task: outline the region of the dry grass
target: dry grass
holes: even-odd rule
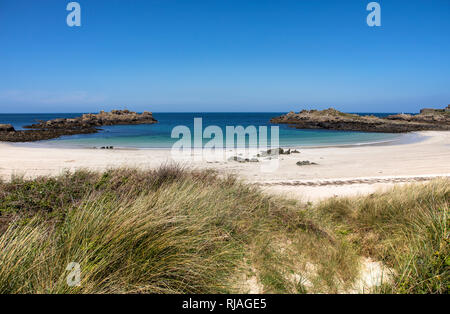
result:
[[[315,206],[308,206],[262,194],[258,188],[241,183],[232,177],[222,178],[212,171],[193,172],[171,165],[152,171],[121,169],[98,173],[79,171],[52,178],[46,177],[29,180],[15,178],[9,183],[0,183],[0,210],[3,226],[0,236],[0,293],[222,293],[255,291],[273,293],[345,292],[351,290],[359,272],[361,256],[371,256],[396,270],[394,283],[381,286],[376,292],[421,292],[444,293],[448,291],[448,218],[449,190],[447,181],[436,181],[430,184],[407,187],[363,198],[333,199]],[[66,282],[66,267],[71,261],[81,264],[81,286],[69,287]]]

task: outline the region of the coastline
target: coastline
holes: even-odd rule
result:
[[[419,131],[414,132],[397,134],[395,138],[383,139],[375,141],[333,144],[313,145],[309,144],[293,145],[286,144],[279,146],[286,149],[310,149],[323,148],[364,146],[383,145],[397,145],[413,143],[422,141],[426,139],[426,135],[422,135]],[[19,147],[40,148],[77,149],[83,149],[88,150],[99,149],[103,146],[110,146],[109,144],[94,146],[83,144],[67,144],[47,143],[46,139],[45,141],[27,142],[0,142]],[[113,145],[114,149],[117,150],[171,150],[171,147],[167,146],[142,147],[138,146],[127,146]],[[351,131],[338,131],[341,132],[353,132]],[[223,150],[223,147],[219,148]]]
[[[291,198],[296,198],[307,201],[313,201],[328,197],[373,193],[376,189],[415,181],[407,177],[434,176],[438,175],[450,176],[450,131],[420,131],[414,132],[415,136],[421,136],[422,140],[401,144],[381,144],[328,147],[299,147],[301,154],[280,155],[279,167],[275,172],[269,173],[261,172],[259,163],[240,163],[233,161],[219,161],[191,160],[181,163],[187,167],[197,169],[213,169],[225,174],[234,174],[245,181],[260,185],[267,193],[284,194]],[[174,162],[169,149],[115,149],[111,150],[68,148],[51,148],[20,146],[15,144],[0,142],[0,179],[9,180],[12,175],[22,175],[30,178],[43,175],[56,175],[66,170],[85,169],[98,171],[119,167],[135,167],[145,169],[156,168],[162,164]],[[285,182],[300,181],[319,182],[323,180],[343,181],[343,184],[331,184],[323,185],[317,184],[289,185]],[[368,181],[367,183],[351,180],[355,178],[372,178],[381,176],[386,182]],[[296,161],[309,160],[319,165],[297,166]],[[404,178],[403,182],[394,182],[396,177]],[[270,181],[274,184],[263,186]]]

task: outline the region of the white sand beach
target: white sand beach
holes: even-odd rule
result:
[[[260,163],[242,163],[224,160],[210,162],[203,160],[187,161],[183,164],[192,168],[210,168],[218,170],[222,173],[233,173],[248,182],[260,185],[265,191],[307,201],[313,201],[328,197],[371,193],[375,190],[409,182],[425,181],[435,177],[450,176],[450,132],[440,131],[424,131],[416,133],[426,138],[416,143],[357,146],[313,148],[299,148],[300,154],[281,155],[278,169],[273,172],[262,172]],[[136,167],[145,169],[157,167],[162,164],[173,162],[171,150],[149,150],[117,149],[109,150],[95,149],[45,148],[11,144],[2,142],[0,146],[0,179],[9,180],[13,174],[34,177],[42,175],[56,175],[67,170],[83,169],[100,170],[115,167]],[[297,166],[296,162],[306,160],[317,163],[317,165]]]

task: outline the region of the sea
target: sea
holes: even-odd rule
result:
[[[203,131],[207,126],[218,126],[222,130],[224,138],[226,144],[226,126],[241,126],[246,127],[254,125],[258,131],[260,126],[267,126],[268,132],[267,136],[269,144],[271,138],[270,127],[275,125],[269,122],[271,118],[284,114],[284,112],[251,112],[247,113],[239,112],[213,113],[197,112],[171,113],[157,112],[152,115],[158,120],[158,124],[144,125],[125,125],[103,126],[99,133],[67,136],[55,139],[15,145],[50,147],[83,148],[97,148],[105,146],[113,146],[117,148],[155,149],[170,148],[180,138],[172,138],[172,132],[176,126],[183,126],[188,127],[193,137],[194,131],[194,118],[201,118]],[[332,146],[363,145],[401,142],[414,140],[411,135],[407,135],[384,133],[374,133],[347,131],[298,129],[285,125],[279,124],[279,147],[309,147]],[[0,114],[0,123],[10,123],[18,130],[23,129],[23,126],[32,124],[40,120],[48,120],[58,118],[75,118],[83,113],[34,113],[32,114]],[[394,113],[363,113],[383,117]],[[203,143],[209,142],[210,138],[204,138]]]

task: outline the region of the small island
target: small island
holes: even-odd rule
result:
[[[445,109],[422,109],[419,114],[415,115],[405,114],[397,114],[381,118],[373,115],[361,115],[344,113],[332,108],[324,110],[303,110],[298,113],[290,112],[279,117],[272,118],[270,122],[276,124],[288,124],[295,128],[302,129],[323,129],[353,131],[390,133],[402,133],[414,131],[433,130],[450,130],[450,104]]]
[[[142,113],[138,113],[127,110],[113,110],[110,112],[100,111],[100,113],[94,114],[89,113],[75,118],[60,118],[47,121],[39,121],[38,123],[23,127],[28,130],[15,130],[11,124],[0,124],[0,141],[15,142],[28,142],[52,139],[68,135],[85,134],[96,133],[100,131],[100,126],[121,125],[146,124],[152,124],[157,123],[151,112],[145,111]]]

